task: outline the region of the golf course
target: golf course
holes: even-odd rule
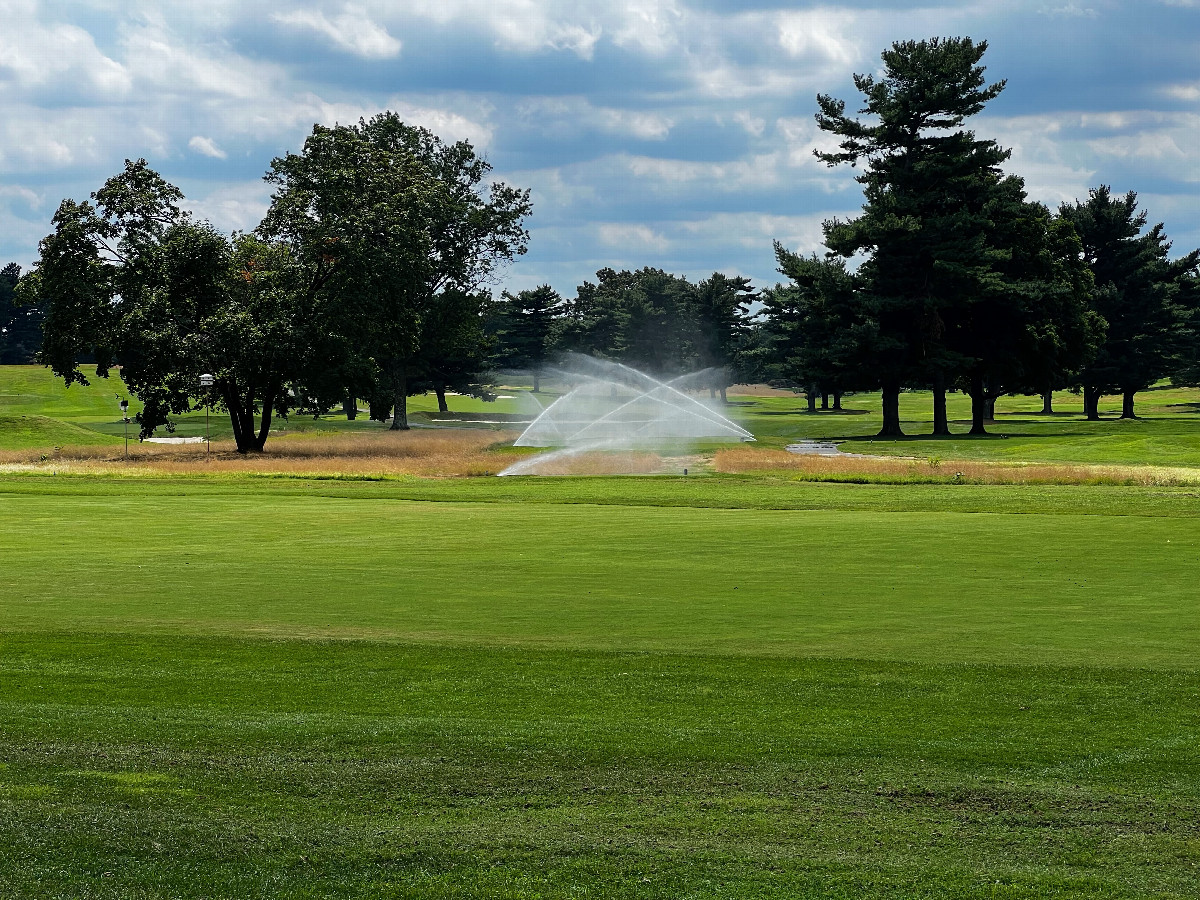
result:
[[[493,404],[453,396],[454,424],[415,397],[409,434],[361,418],[292,416],[256,460],[231,452],[227,421],[211,416],[213,446],[124,444],[116,379],[65,389],[40,367],[3,367],[0,383],[0,897],[147,898],[352,897],[1191,898],[1200,886],[1200,603],[1200,391],[1162,387],[1142,395],[1138,420],[1085,422],[1069,393],[1041,416],[1041,398],[1003,398],[989,438],[876,440],[878,395],[847,396],[843,412],[806,413],[801,398],[769,392],[731,396],[730,415],[760,438],[750,449],[702,448],[643,477],[489,478],[521,453],[511,446],[528,391],[518,384]],[[836,441],[855,456],[789,469],[781,448],[801,440]],[[929,395],[903,394],[906,431],[921,433]],[[180,421],[177,435],[204,435],[203,411]]]

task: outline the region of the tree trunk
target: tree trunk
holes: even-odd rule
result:
[[[829,393],[825,391],[822,391],[821,398],[821,402],[820,406],[821,410],[829,410]]]
[[[947,436],[951,434],[948,424],[945,381],[944,376],[939,374],[934,381],[933,390],[933,428],[932,435],[937,436]]]
[[[540,373],[536,369],[533,373],[533,384],[532,393],[540,393]]]
[[[727,393],[727,386],[722,386],[719,391],[722,404],[728,404]]]
[[[408,430],[406,402],[407,398],[407,372],[405,362],[397,362],[393,369],[393,416],[390,430]]]
[[[986,395],[986,420],[994,423],[995,419],[995,406],[998,396]]]
[[[1053,399],[1053,391],[1047,391],[1042,394],[1043,405],[1042,414],[1045,415],[1049,415],[1053,413],[1052,403]]]
[[[882,410],[883,422],[878,437],[904,437],[900,422],[899,413],[899,400],[900,386],[898,382],[884,382],[882,389]]]
[[[242,454],[255,450],[261,450],[261,445],[256,446],[253,410],[253,386],[249,387],[244,396],[239,393],[235,385],[222,386],[221,391],[229,413],[237,452]]]
[[[1122,413],[1120,418],[1125,419],[1136,419],[1134,407],[1134,396],[1137,389],[1125,389],[1122,393],[1123,402],[1122,403]]]
[[[715,387],[711,386],[709,387],[710,395],[710,400],[715,400],[717,395],[717,391]]]
[[[262,452],[269,435],[273,412],[274,394],[270,396],[264,397],[258,433],[253,442],[253,450],[257,452]]]
[[[816,391],[810,388],[806,392],[807,408],[808,412],[812,413],[816,411]]]
[[[987,435],[985,424],[988,408],[988,402],[982,374],[971,374],[970,393],[972,404],[972,426],[969,434],[974,435]]]
[[[440,413],[448,413],[449,411],[446,399],[446,393],[444,385],[439,385],[434,388],[438,403],[438,408]]]
[[[1087,420],[1092,421],[1097,421],[1101,419],[1098,410],[1098,405],[1101,395],[1098,389],[1093,387],[1085,386],[1083,395],[1084,397],[1084,410]]]
[[[357,398],[349,394],[344,402],[344,410],[347,420],[354,421],[357,415]]]
[[[841,402],[842,394],[839,390],[833,393],[833,410],[838,411],[842,411],[843,408]]]

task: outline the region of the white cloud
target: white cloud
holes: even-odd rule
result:
[[[850,35],[854,30],[857,23],[856,16],[850,11],[824,8],[797,12],[785,12],[778,15],[778,40],[781,47],[793,58],[814,59],[845,65],[851,65],[857,62],[862,55],[859,45]]]
[[[1189,102],[1194,102],[1200,99],[1200,82],[1187,83],[1170,85],[1163,88],[1163,92],[1168,96],[1181,100]]]
[[[1099,14],[1095,8],[1082,5],[1074,0],[1070,2],[1056,6],[1044,6],[1041,10],[1042,14],[1075,18],[1096,18]]]
[[[217,146],[211,138],[196,135],[192,137],[188,143],[189,148],[196,152],[208,157],[220,159],[226,159],[228,154]]]
[[[387,30],[370,19],[361,7],[346,4],[340,13],[330,18],[323,12],[304,9],[283,13],[274,13],[271,17],[275,22],[317,32],[329,38],[340,48],[361,57],[368,59],[383,59],[398,56],[401,50],[401,42],[390,35]]]
[[[5,24],[0,30],[0,85],[26,93],[36,89],[88,95],[104,100],[116,99],[127,94],[131,87],[131,78],[126,68],[100,51],[89,33],[75,25],[58,22],[43,23],[38,14],[38,5],[30,0],[9,0],[0,3],[0,18]]]
[[[228,232],[236,231],[249,232],[260,223],[270,204],[271,187],[261,180],[243,182],[220,183],[216,185],[195,185],[196,196],[191,196],[192,190],[188,191],[187,208],[200,219],[210,222],[218,228]]]
[[[648,249],[657,252],[665,252],[670,246],[670,241],[647,225],[626,223],[604,223],[599,225],[597,230],[599,239],[603,244],[637,254],[644,254]]]
[[[520,101],[516,107],[516,112],[527,126],[548,134],[567,135],[593,129],[612,134],[626,135],[643,140],[661,140],[666,138],[675,123],[672,118],[660,112],[624,109],[592,105],[586,98],[578,96],[562,97],[535,97]]]
[[[174,97],[187,96],[194,98],[230,98],[242,101],[270,100],[286,77],[278,65],[254,61],[236,54],[223,42],[200,42],[176,33],[161,13],[155,12],[124,28],[122,40],[128,70],[143,101],[151,99],[168,102]]]

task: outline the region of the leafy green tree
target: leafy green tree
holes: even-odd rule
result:
[[[522,223],[531,211],[529,192],[488,180],[490,167],[465,140],[449,145],[428,130],[407,124],[389,111],[353,126],[315,127],[302,152],[275,159],[266,178],[279,187],[261,232],[288,242],[309,272],[310,281],[331,298],[329,326],[347,335],[355,354],[368,361],[389,386],[394,410],[392,429],[407,428],[406,397],[416,391],[431,359],[421,349],[431,334],[425,320],[435,323],[441,293],[472,294],[493,276],[498,267],[525,252],[529,236]]]
[[[1197,268],[1200,250],[1173,261],[1168,258],[1171,247],[1161,222],[1146,230],[1147,212],[1137,210],[1137,193],[1130,191],[1122,197],[1114,197],[1107,185],[1091,190],[1087,202],[1062,205],[1060,215],[1074,226],[1082,244],[1083,258],[1093,273],[1095,286],[1091,298],[1092,307],[1107,323],[1107,334],[1093,361],[1082,372],[1086,418],[1099,419],[1098,404],[1102,395],[1116,392],[1123,395],[1122,418],[1134,418],[1134,395],[1168,373],[1181,320],[1175,301],[1182,280]]]
[[[232,241],[205,223],[195,222],[178,208],[183,195],[146,165],[146,160],[126,161],[124,172],[108,180],[89,202],[63,201],[54,218],[55,231],[41,242],[39,263],[19,287],[26,301],[47,309],[42,359],[68,384],[89,382],[79,366],[82,357],[94,357],[96,374],[104,378],[117,365],[127,386],[144,404],[137,418],[144,438],[162,424],[173,430],[171,417],[197,408],[204,398],[197,398],[199,375],[207,371],[215,376],[214,399],[229,411],[238,451],[261,451],[274,413],[287,414],[291,404],[286,384],[302,374],[306,359],[306,324],[312,317],[287,249],[244,236]]]
[[[562,297],[549,285],[542,285],[534,289],[521,291],[514,295],[506,291],[492,311],[493,328],[497,344],[497,363],[500,367],[529,370],[533,376],[533,393],[539,393],[541,375],[552,354],[552,344],[555,322],[563,307]]]
[[[39,307],[18,304],[15,290],[21,274],[21,267],[15,263],[9,263],[0,270],[0,364],[27,364],[35,362],[42,343],[42,325],[45,315]]]
[[[872,118],[866,122],[846,115],[844,101],[819,94],[818,128],[840,139],[838,151],[815,153],[829,165],[864,165],[857,179],[863,186],[865,203],[862,216],[850,221],[830,220],[825,227],[826,246],[843,257],[866,256],[859,270],[865,312],[876,328],[872,369],[883,391],[883,436],[901,436],[898,396],[904,385],[929,381],[959,363],[943,340],[947,308],[960,304],[989,273],[989,259],[981,238],[986,225],[970,195],[986,194],[999,178],[999,165],[1010,155],[991,141],[980,141],[961,125],[1002,91],[1004,82],[986,85],[981,61],[987,42],[936,38],[931,40],[898,42],[882,53],[883,75],[856,75],[854,81],[866,100],[860,112]]]
[[[1181,275],[1176,285],[1175,307],[1180,321],[1171,365],[1171,381],[1177,385],[1200,386],[1200,272],[1193,270]]]

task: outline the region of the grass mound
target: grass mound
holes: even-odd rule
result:
[[[0,415],[0,448],[7,450],[37,450],[37,453],[17,453],[23,459],[39,459],[59,448],[84,445],[113,444],[118,440],[71,423],[39,415]],[[106,448],[106,452],[111,452],[111,448]],[[0,452],[0,460],[5,455]]]

